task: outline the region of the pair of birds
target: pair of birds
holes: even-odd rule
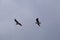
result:
[[[39,18],[36,18],[36,22],[35,22],[39,27],[41,23],[40,21],[39,23]],[[22,26],[21,22],[20,24],[16,19],[13,20],[17,23],[15,24],[18,25]]]

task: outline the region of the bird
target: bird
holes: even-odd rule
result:
[[[17,23],[15,24],[18,25],[22,26],[21,22],[20,24],[16,19],[13,20]]]
[[[36,18],[36,24],[40,27],[41,22],[39,22],[39,18]]]

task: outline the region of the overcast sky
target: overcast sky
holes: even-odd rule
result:
[[[60,40],[60,0],[0,0],[0,40]],[[41,25],[39,28],[39,26],[35,24],[35,19],[38,18],[39,18],[39,21],[41,21]],[[16,23],[14,21],[15,17],[23,26],[22,27],[18,25],[16,25]]]

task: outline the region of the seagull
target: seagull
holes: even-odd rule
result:
[[[17,23],[15,24],[18,25],[22,26],[21,22],[20,24],[16,19],[13,20]]]
[[[41,23],[40,21],[39,23],[39,18],[36,18],[36,23],[39,27]]]

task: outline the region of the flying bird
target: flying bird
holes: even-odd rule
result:
[[[36,18],[36,23],[39,27],[41,23],[40,21],[39,23],[39,18]]]
[[[22,26],[21,22],[20,24],[16,19],[13,20],[17,23],[15,24],[18,25]]]

